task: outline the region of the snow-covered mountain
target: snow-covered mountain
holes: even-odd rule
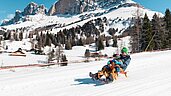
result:
[[[25,8],[23,12],[17,11],[16,10],[15,16],[14,18],[8,21],[3,21],[5,22],[1,25],[11,24],[6,26],[2,26],[2,27],[7,29],[8,30],[14,30],[18,28],[24,28],[31,31],[37,29],[35,28],[47,27],[51,26],[49,31],[53,33],[66,28],[68,29],[74,27],[83,25],[89,21],[99,18],[107,17],[107,22],[104,26],[104,33],[108,31],[109,27],[110,28],[118,29],[118,32],[115,34],[120,34],[126,29],[130,26],[132,25],[132,18],[134,17],[138,9],[141,14],[142,17],[146,12],[151,19],[155,12],[161,16],[163,16],[164,15],[158,12],[152,11],[143,7],[135,2],[131,0],[59,0],[55,3],[54,3],[47,13],[46,8],[42,5],[38,5],[32,2]]]
[[[14,18],[13,18],[10,20],[3,21],[2,25],[7,25],[14,24],[19,22],[23,22],[27,21],[27,16],[30,15],[42,14],[45,15],[47,14],[47,10],[44,5],[39,5],[33,2],[30,3],[25,7],[23,12],[19,11],[21,10],[16,10]]]

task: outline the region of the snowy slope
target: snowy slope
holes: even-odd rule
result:
[[[92,81],[87,74],[91,71],[96,73],[100,69],[106,64],[107,60],[85,63],[73,64],[69,64],[69,66],[63,67],[54,66],[49,68],[32,68],[16,69],[12,69],[16,71],[4,70],[0,70],[0,96],[105,96],[161,96],[171,96],[171,73],[170,75],[171,69],[171,64],[167,61],[171,59],[171,51],[165,51],[161,52],[157,52],[149,53],[151,52],[135,54],[131,55],[132,60],[127,70],[128,72],[128,79],[121,75],[120,74],[118,80],[112,83],[103,85],[101,83]]]
[[[131,20],[127,20],[130,19],[135,15],[138,8],[134,6],[129,6],[131,7],[126,6],[120,7],[118,6],[123,4],[118,4],[120,5],[111,6],[108,8],[107,9],[103,8],[98,8],[94,11],[90,11],[82,13],[83,14],[73,15],[62,15],[50,16],[46,16],[41,14],[35,15],[31,15],[27,16],[28,20],[29,21],[18,23],[20,24],[14,24],[6,26],[2,26],[7,29],[12,30],[18,28],[24,27],[28,28],[29,31],[31,31],[37,28],[46,26],[56,24],[55,29],[51,31],[51,33],[55,33],[65,28],[67,29],[78,26],[79,25],[81,26],[87,22],[94,19],[100,18],[107,17],[109,24],[108,26],[107,24],[107,29],[105,29],[106,31],[110,28],[114,28],[119,30],[124,30],[130,26]],[[163,14],[158,12],[147,9],[140,7],[139,9],[142,16],[143,17],[146,12],[151,19],[155,12],[156,13],[160,16],[163,16]],[[131,0],[127,0],[126,4],[128,3],[132,4],[136,3]],[[115,34],[118,35],[119,33]]]

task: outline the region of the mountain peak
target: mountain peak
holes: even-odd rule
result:
[[[69,14],[73,15],[74,14],[78,14],[89,11],[93,11],[99,8],[105,8],[105,9],[109,7],[114,6],[121,4],[130,3],[135,3],[134,1],[130,0],[60,0],[58,1],[54,4],[53,4],[48,12],[49,15],[65,14]]]
[[[31,2],[27,5],[38,5],[38,4],[34,2]]]
[[[46,12],[46,9],[44,5],[40,5],[40,6],[37,4],[33,2],[31,2],[31,4],[30,2],[24,10],[23,15],[24,16],[29,15],[33,15],[41,13],[42,14],[46,14],[45,10]]]
[[[25,21],[25,20],[24,16],[31,15],[41,14],[46,15],[47,14],[47,10],[45,6],[43,4],[39,5],[34,2],[30,2],[24,9],[24,11],[22,12],[18,10],[16,10],[14,18],[13,18],[10,20],[2,22],[2,25],[8,25],[16,23],[19,21]]]
[[[59,1],[52,5],[48,12],[49,15],[64,14],[77,14],[81,13],[82,8],[83,6],[82,5],[87,2],[84,2],[88,0],[80,1],[82,0],[59,0]]]

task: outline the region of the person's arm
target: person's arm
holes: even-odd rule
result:
[[[116,60],[116,62],[114,62],[118,65],[122,65],[123,64],[122,60]]]
[[[125,66],[128,66],[131,60],[131,58],[128,58],[127,60],[123,62],[124,67]]]
[[[128,66],[131,60],[130,56],[126,57],[126,59],[123,59],[123,64],[120,66],[124,67]]]

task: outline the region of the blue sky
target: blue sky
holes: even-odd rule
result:
[[[14,16],[15,10],[19,10],[23,11],[26,6],[31,2],[34,2],[38,4],[44,4],[46,7],[47,8],[49,9],[52,4],[56,2],[54,1],[58,1],[56,0],[1,0],[0,7],[0,21],[4,20],[2,19],[10,18]],[[166,9],[167,8],[171,9],[171,0],[132,0],[139,3],[145,7],[146,8],[148,8],[152,10],[157,11],[164,13]]]
[[[154,11],[158,11],[164,14],[166,9],[169,8],[171,11],[171,0],[132,0],[136,2],[137,2],[142,5],[146,8],[150,9]]]

